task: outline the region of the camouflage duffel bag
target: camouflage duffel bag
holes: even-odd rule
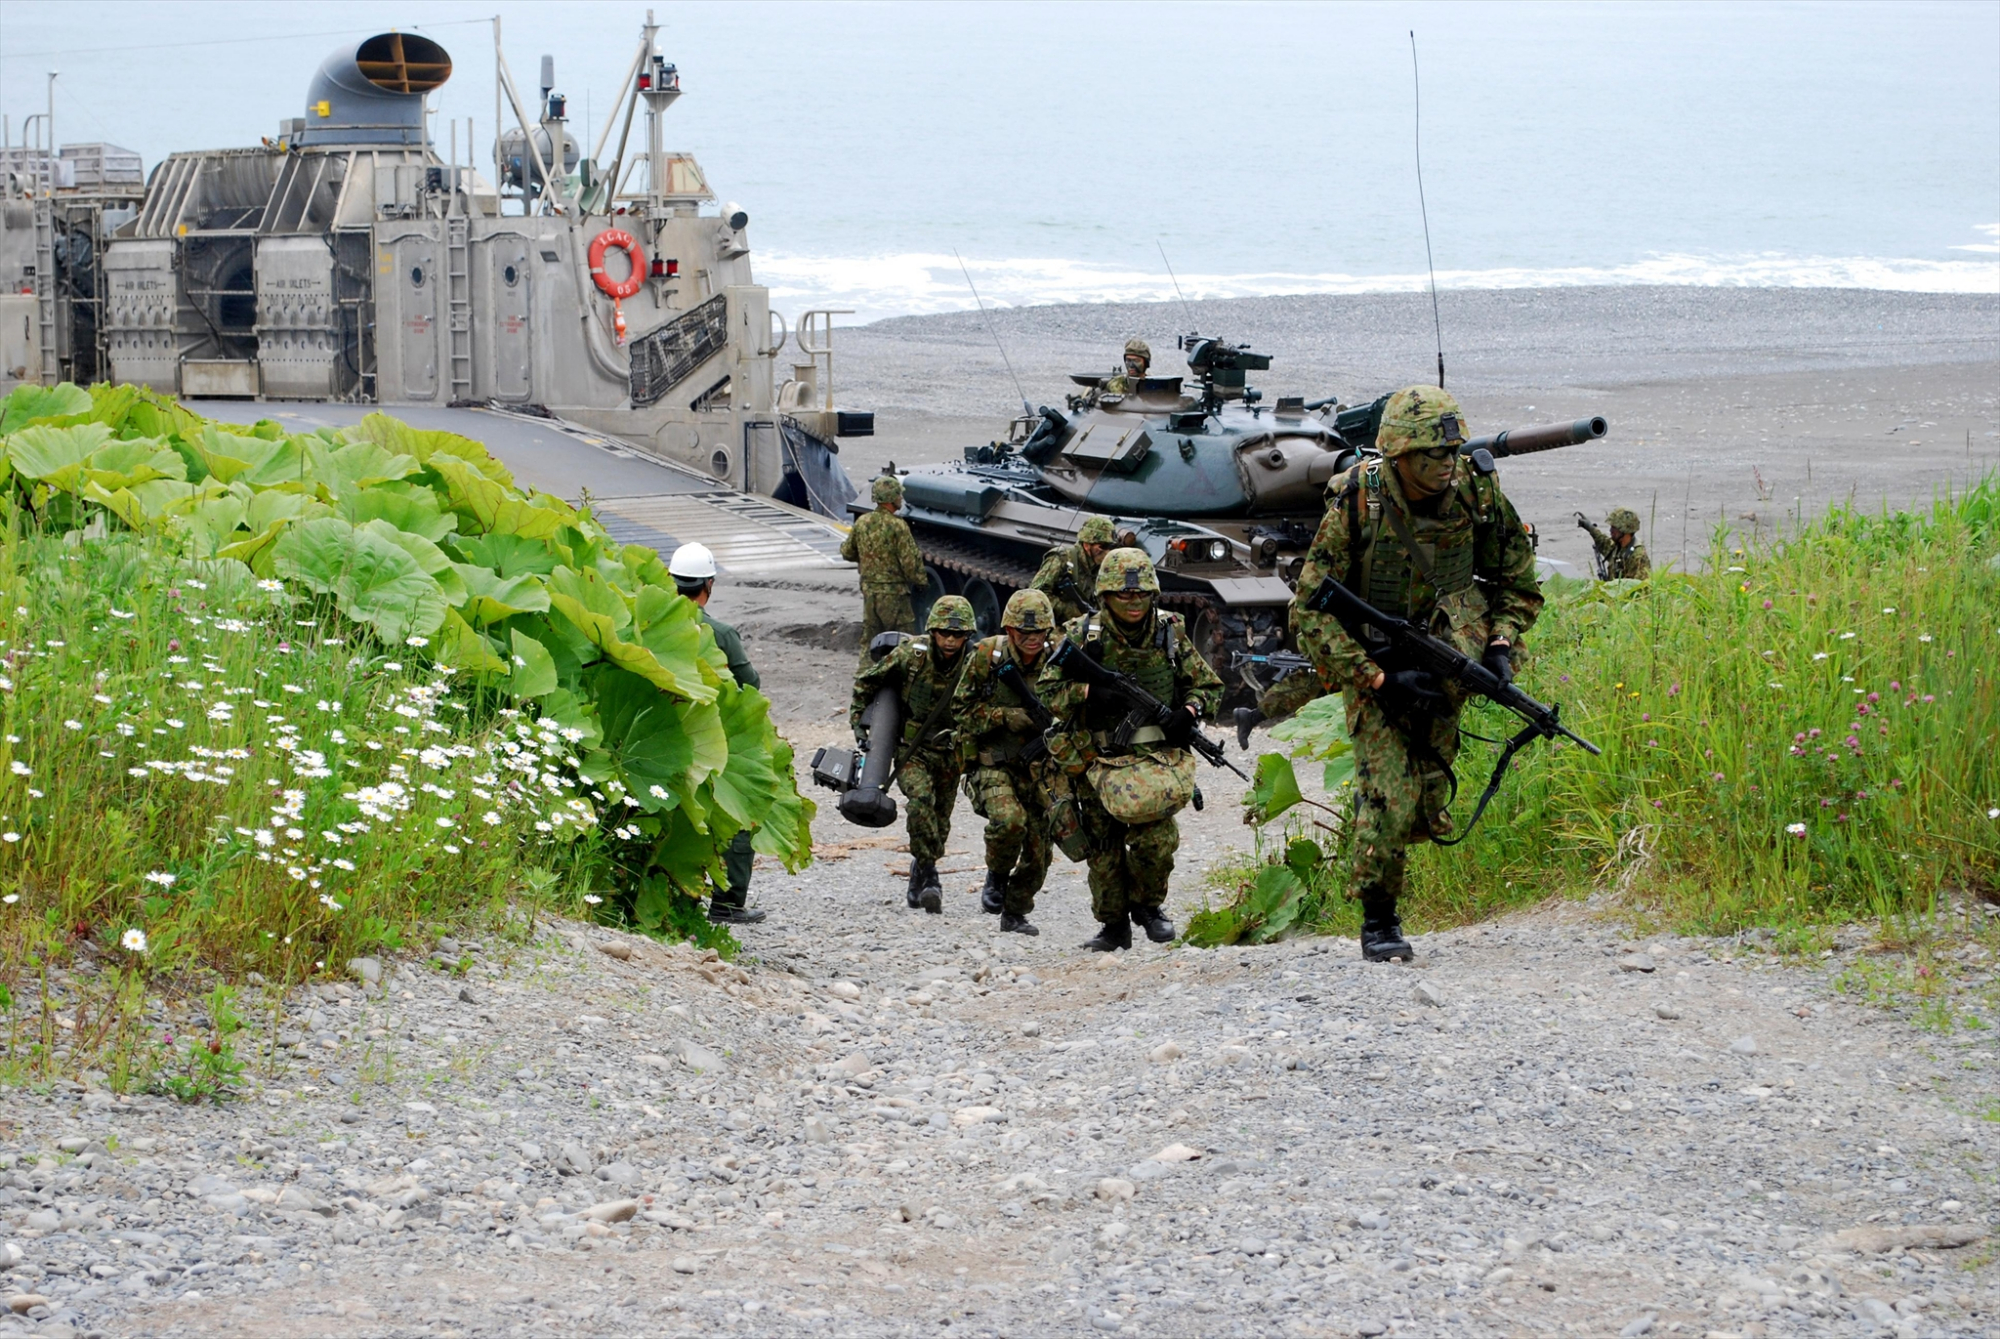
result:
[[[1121,823],[1131,825],[1152,823],[1175,815],[1191,801],[1196,785],[1196,760],[1191,750],[1165,749],[1157,752],[1098,758],[1088,768],[1088,778],[1106,812]]]

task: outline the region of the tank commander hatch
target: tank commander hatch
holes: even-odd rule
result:
[[[1124,349],[1122,370],[1101,382],[1101,390],[1107,394],[1124,395],[1136,389],[1137,383],[1147,375],[1151,360],[1150,348],[1145,341],[1135,337],[1128,340]]]

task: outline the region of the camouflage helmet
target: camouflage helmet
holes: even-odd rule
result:
[[[1635,511],[1629,508],[1621,507],[1611,511],[1607,518],[1608,527],[1613,530],[1636,534],[1639,528],[1640,521]]]
[[[1393,392],[1385,405],[1376,440],[1384,459],[1394,459],[1407,454],[1447,446],[1458,447],[1466,440],[1464,417],[1456,398],[1439,388],[1426,385],[1415,385]]]
[[[1078,534],[1078,542],[1082,544],[1097,544],[1109,546],[1115,544],[1116,540],[1115,530],[1110,520],[1102,516],[1093,516],[1084,522]]]
[[[946,595],[938,598],[931,607],[925,625],[926,631],[939,631],[971,633],[976,630],[976,617],[970,602],[962,596]]]
[[[1143,550],[1135,548],[1118,548],[1107,554],[1099,566],[1094,586],[1098,594],[1139,592],[1157,593],[1160,589],[1155,569],[1151,559]]]
[[[1135,337],[1127,340],[1124,350],[1124,357],[1138,357],[1149,365],[1152,359],[1150,349],[1147,343],[1141,339]]]
[[[1044,592],[1033,589],[1017,590],[1009,599],[1002,616],[1002,628],[1030,632],[1049,632],[1055,628],[1054,610],[1048,597]]]
[[[903,490],[900,480],[894,476],[885,474],[875,478],[871,485],[871,496],[874,503],[879,506],[900,504],[903,496]]]

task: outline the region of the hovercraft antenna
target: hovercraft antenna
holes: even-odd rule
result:
[[[955,249],[954,253],[988,330],[1015,385],[1025,415],[1032,416],[1035,412],[1030,404],[1004,347],[978,293],[963,259]]]
[[[1156,238],[1156,244],[1184,311],[1188,324],[1190,332],[1196,329],[1191,309],[1179,284],[1176,276],[1164,250],[1163,242]]]
[[[1421,100],[1417,53],[1414,30],[1409,33],[1411,43],[1415,102],[1413,125],[1417,179],[1426,245],[1427,264],[1433,307],[1439,389],[1444,387],[1445,378],[1441,339],[1441,320],[1439,315],[1436,278],[1421,170]]]

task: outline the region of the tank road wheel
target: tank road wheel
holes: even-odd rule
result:
[[[931,608],[939,598],[950,592],[945,576],[934,566],[926,564],[927,585],[913,593],[913,605],[916,628],[921,632],[926,625]]]
[[[998,634],[1001,630],[1002,597],[993,584],[983,578],[974,577],[966,580],[962,593],[972,606],[975,615],[978,637],[982,638]]]

